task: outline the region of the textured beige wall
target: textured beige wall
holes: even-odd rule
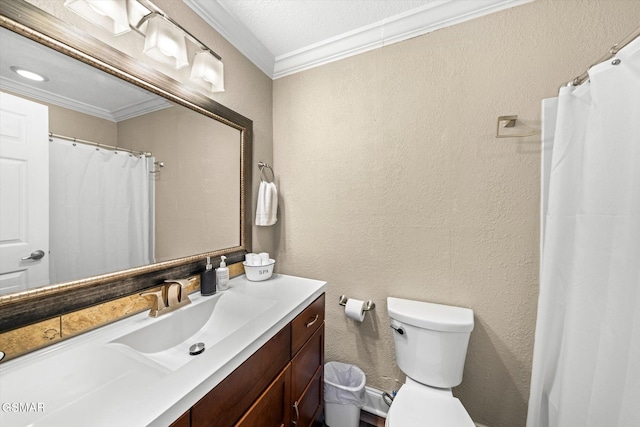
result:
[[[405,378],[395,365],[393,343],[386,310],[387,295],[471,307],[475,312],[476,325],[471,337],[463,384],[454,390],[474,419],[491,427],[525,426],[538,289],[540,138],[494,139],[497,116],[514,114],[539,127],[541,99],[555,95],[560,85],[580,73],[640,23],[639,1],[537,1],[485,17],[274,81],[274,157],[280,192],[280,221],[276,227],[278,272],[328,280],[326,359],[358,364],[367,374],[369,385],[386,390],[397,388]],[[337,301],[339,294],[376,301],[377,307],[360,325],[346,319]]]

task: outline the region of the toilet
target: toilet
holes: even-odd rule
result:
[[[475,427],[474,423],[462,404],[452,393],[451,388],[461,383],[469,338],[474,326],[473,311],[470,309],[396,298],[388,296],[387,305],[393,331],[397,365],[407,376],[405,384],[401,386],[388,412],[385,427]]]

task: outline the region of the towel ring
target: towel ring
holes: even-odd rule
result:
[[[268,164],[264,162],[259,162],[258,165],[260,171],[260,175],[261,181],[272,182],[274,181],[275,175],[271,166]],[[266,176],[265,174],[265,169],[268,169],[271,173],[272,176],[270,181]]]

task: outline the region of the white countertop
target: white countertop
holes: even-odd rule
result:
[[[192,304],[155,319],[150,318],[147,311],[7,362],[0,365],[0,423],[3,427],[38,426],[168,426],[225,378],[325,291],[327,282],[275,274],[269,281],[249,282],[244,275],[230,280],[230,289],[211,297],[202,297],[199,292],[190,295]],[[207,302],[211,298],[219,298],[215,306],[218,311],[203,329],[215,330],[217,337],[214,344],[206,345],[210,335],[200,331],[197,341],[203,341],[208,348],[198,356],[187,356],[170,357],[163,353],[157,357],[141,356],[126,346],[113,341],[151,324]],[[252,313],[251,320],[225,319],[234,316],[239,301],[248,304],[245,309]]]

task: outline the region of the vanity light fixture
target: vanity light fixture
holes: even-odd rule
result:
[[[129,23],[127,11],[127,0],[65,0],[64,6],[86,19],[110,32],[115,35],[119,35],[127,32],[131,30]]]
[[[45,82],[49,80],[49,78],[43,75],[23,68],[15,66],[10,66],[10,69],[21,76],[30,80],[38,82]]]
[[[190,79],[212,93],[224,91],[224,69],[223,64],[220,58],[212,52],[207,50],[203,50],[197,53],[196,53],[191,71]]]
[[[127,31],[131,30],[145,37],[143,52],[154,60],[179,70],[189,65],[187,42],[194,45],[198,51],[193,60],[193,65],[190,75],[190,80],[201,89],[211,93],[224,91],[224,67],[220,56],[201,42],[163,12],[149,0],[65,0],[64,5],[93,23],[110,30],[116,35],[122,34]]]

